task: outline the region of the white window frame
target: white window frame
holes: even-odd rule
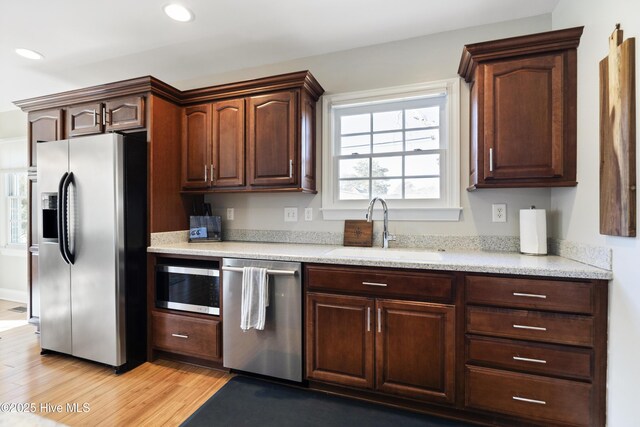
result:
[[[446,114],[446,123],[442,125],[444,132],[448,137],[445,159],[445,163],[441,165],[443,172],[440,180],[445,180],[441,200],[436,202],[424,200],[396,199],[387,200],[390,220],[460,221],[461,209],[460,205],[460,79],[456,78],[432,82],[322,96],[323,126],[322,146],[323,150],[322,183],[322,212],[324,220],[363,219],[369,200],[339,200],[337,170],[335,158],[337,146],[335,133],[336,129],[334,111],[348,106],[414,99],[447,93]]]
[[[27,242],[19,243],[11,242],[10,204],[9,199],[16,196],[9,196],[8,191],[8,185],[7,178],[8,174],[24,174],[26,177],[27,171],[24,169],[0,169],[1,179],[0,179],[2,199],[0,203],[0,208],[2,212],[0,215],[0,221],[3,225],[2,228],[2,232],[0,236],[0,246],[10,249],[22,249],[26,248]],[[24,197],[15,197],[19,200],[22,198],[28,198],[28,194],[25,194]],[[28,228],[24,230],[27,234],[29,232]]]

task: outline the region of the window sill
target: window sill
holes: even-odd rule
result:
[[[456,222],[460,220],[460,214],[463,208],[390,208],[388,211],[389,220],[398,221],[441,221]],[[366,219],[366,208],[362,209],[346,209],[325,208],[321,209],[324,220]],[[373,220],[383,220],[383,211],[378,205],[374,210]]]

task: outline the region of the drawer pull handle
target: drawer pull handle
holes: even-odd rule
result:
[[[519,401],[527,403],[533,403],[535,404],[546,405],[546,401],[525,398],[516,396],[512,396],[513,400]]]
[[[520,361],[536,363],[545,364],[548,362],[546,360],[529,358],[516,356],[513,356],[513,360]]]
[[[174,337],[186,339],[190,338],[189,337],[188,335],[172,333],[171,335]]]
[[[362,282],[363,285],[372,286],[387,287],[387,284],[383,283],[367,282]]]
[[[545,331],[548,329],[544,327],[531,326],[525,325],[521,325],[515,324],[514,323],[513,328],[519,329],[523,329],[541,331]]]
[[[545,295],[539,294],[521,293],[517,292],[513,292],[513,296],[521,297],[536,298],[545,299],[548,297]]]

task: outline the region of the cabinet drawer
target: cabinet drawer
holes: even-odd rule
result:
[[[306,281],[308,289],[315,289],[365,294],[380,296],[409,297],[420,299],[428,298],[449,301],[453,299],[453,275],[441,274],[435,274],[394,270],[351,267],[347,268],[323,266],[309,266],[306,270]]]
[[[152,311],[152,326],[153,346],[160,350],[212,360],[220,358],[220,322],[216,320],[203,319]]]
[[[564,344],[584,346],[593,346],[593,318],[586,316],[566,315],[518,310],[498,309],[478,307],[467,307],[467,323],[466,328],[468,333],[529,340]]]
[[[593,310],[593,304],[592,285],[586,283],[531,279],[498,277],[480,276],[466,276],[466,299],[469,303],[509,307],[559,311],[573,313],[582,313],[591,314]]]
[[[478,337],[467,337],[467,363],[479,364],[499,368],[509,369],[538,374],[550,375],[585,380],[590,380],[592,369],[592,350],[541,344],[535,344],[519,341]]]
[[[466,406],[478,409],[524,417],[534,420],[541,421],[563,423],[574,426],[585,426],[590,425],[591,384],[565,380],[547,378],[539,376],[515,373],[479,367],[466,367]]]

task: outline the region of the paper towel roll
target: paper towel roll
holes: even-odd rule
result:
[[[524,209],[520,210],[520,252],[524,254],[543,255],[547,255],[547,240],[546,217],[546,209],[536,209],[533,207],[530,209]]]

